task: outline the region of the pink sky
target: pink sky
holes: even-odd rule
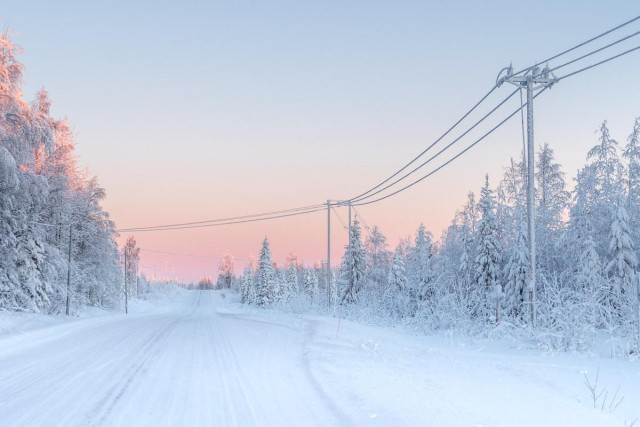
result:
[[[108,192],[104,205],[120,228],[196,221],[297,207],[356,196],[393,173],[440,135],[494,84],[498,70],[512,62],[516,68],[525,67],[637,15],[637,3],[630,0],[615,3],[578,1],[546,2],[543,13],[531,13],[528,2],[350,2],[236,3],[225,5],[208,2],[149,3],[116,1],[101,9],[92,2],[45,2],[35,9],[17,1],[3,6],[3,22],[17,31],[16,41],[24,50],[26,99],[44,85],[51,95],[53,116],[68,116],[77,136],[80,164],[88,167]],[[570,182],[596,139],[594,130],[607,118],[613,136],[623,144],[639,111],[640,87],[636,84],[640,55],[634,54],[563,81],[536,101],[536,144],[550,143]],[[422,221],[437,239],[471,190],[478,192],[487,171],[494,187],[511,156],[518,156],[522,145],[520,122],[516,119],[438,174],[397,197],[359,209],[369,225],[378,225],[393,248],[400,238],[412,234]],[[134,234],[142,249],[222,257],[227,250],[238,258],[236,272],[245,263],[239,259],[258,254],[263,236],[268,235],[277,263],[293,251],[308,264],[326,257],[326,214],[321,214],[218,228]],[[217,259],[182,257],[142,252],[142,265],[155,266],[159,274],[189,281],[217,273]],[[339,262],[347,235],[333,217],[333,263]],[[507,95],[510,88],[501,88],[487,103],[489,109]],[[514,99],[497,116],[498,121],[520,103]],[[616,47],[621,51],[637,43],[632,39]]]

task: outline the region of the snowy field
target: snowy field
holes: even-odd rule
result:
[[[90,313],[86,317],[70,319],[0,313],[0,426],[253,426],[341,426],[356,425],[393,426],[626,426],[640,415],[640,364],[636,361],[612,359],[591,354],[546,353],[503,341],[476,342],[452,336],[419,337],[397,330],[366,326],[342,320],[339,330],[336,318],[315,316],[292,316],[242,307],[233,296],[214,291],[186,291],[167,296],[156,303],[133,301],[131,315]],[[594,409],[583,372],[593,380],[599,368],[599,388],[624,399],[612,414],[605,408]]]

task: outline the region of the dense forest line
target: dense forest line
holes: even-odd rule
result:
[[[597,142],[588,152],[586,165],[578,171],[572,191],[567,184],[565,175],[549,144],[539,147],[536,157],[536,308],[537,320],[534,328],[531,323],[531,290],[528,279],[530,264],[526,218],[526,173],[524,160],[512,160],[497,185],[492,189],[487,175],[478,199],[473,192],[438,241],[421,225],[413,239],[402,240],[391,252],[386,238],[377,227],[367,228],[365,237],[357,219],[351,231],[352,247],[347,247],[339,270],[328,280],[323,265],[305,269],[293,256],[288,265],[278,268],[272,264],[268,240],[264,241],[257,265],[246,267],[240,283],[243,301],[262,306],[277,305],[302,312],[341,303],[347,316],[390,324],[407,324],[427,331],[456,330],[474,334],[523,333],[534,336],[545,346],[570,350],[590,348],[599,330],[609,335],[613,354],[637,353],[640,342],[640,326],[638,258],[640,254],[640,122],[637,118],[624,145],[613,139],[605,120],[597,130]]]
[[[72,311],[87,305],[106,307],[114,306],[122,295],[122,276],[113,223],[100,204],[106,192],[90,174],[79,166],[74,151],[74,135],[66,119],[54,119],[50,114],[51,102],[46,90],[40,90],[31,103],[24,102],[22,90],[24,65],[18,59],[20,51],[5,31],[0,37],[0,310],[29,311],[55,313],[64,312],[68,290]],[[70,270],[71,286],[67,290],[67,275]]]

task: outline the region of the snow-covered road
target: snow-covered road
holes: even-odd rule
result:
[[[132,315],[112,314],[66,321],[0,337],[0,427],[9,426],[361,426],[624,426],[640,415],[640,367],[636,361],[609,358],[605,355],[554,353],[522,349],[519,344],[502,341],[472,342],[467,338],[415,335],[397,329],[368,326],[342,320],[339,332],[336,317],[285,314],[242,307],[234,296],[215,291],[182,291],[154,304],[135,300]],[[584,383],[584,371],[593,379],[597,368],[600,372],[599,387],[626,397],[612,415],[608,409],[594,408]]]
[[[38,330],[0,340],[0,426],[11,426],[139,425],[150,426],[246,426],[259,425],[322,426],[342,424],[340,415],[310,378],[301,350],[301,337],[297,330],[282,325],[244,320],[237,316],[217,314],[215,307],[223,300],[218,292],[188,292],[170,309],[162,312],[99,317]]]

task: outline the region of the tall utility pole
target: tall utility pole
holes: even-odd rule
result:
[[[327,262],[326,271],[327,275],[326,282],[327,289],[328,305],[331,309],[331,228],[330,226],[331,222],[330,213],[331,205],[330,200],[327,200]]]
[[[70,315],[70,293],[71,271],[71,267],[72,245],[72,226],[70,223],[69,228],[69,236],[68,259],[68,271],[67,278],[66,301],[66,315]]]
[[[513,75],[513,70],[511,66],[508,67],[506,76],[498,79],[498,87],[504,82],[508,82],[515,85],[520,88],[526,88],[527,94],[527,175],[526,179],[527,189],[528,240],[529,246],[530,263],[529,276],[529,292],[531,307],[531,325],[535,328],[536,320],[536,260],[535,237],[535,172],[533,102],[533,92],[541,89],[550,87],[558,81],[547,65],[543,70],[538,67],[533,67],[523,74]]]
[[[124,251],[124,282],[125,308],[125,314],[128,314],[128,258],[127,256],[128,252],[128,248],[129,247],[125,246]]]

